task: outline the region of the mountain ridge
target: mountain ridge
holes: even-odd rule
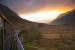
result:
[[[75,24],[75,9],[73,10],[59,15],[58,18],[57,18],[51,23],[60,24]]]
[[[12,32],[12,35],[10,34],[11,36],[10,37],[13,35],[14,37],[15,33],[13,33],[13,30],[17,29],[15,28],[12,30],[11,27],[16,26],[18,29],[25,28],[19,33],[19,36],[26,50],[38,50],[38,49],[34,49],[35,47],[37,47],[37,48],[40,47],[40,48],[43,48],[47,50],[52,50],[53,48],[54,50],[65,50],[66,49],[66,50],[70,50],[71,49],[71,50],[75,50],[75,26],[73,24],[64,24],[63,20],[64,18],[62,16],[64,16],[65,15],[65,16],[70,13],[70,12],[68,13],[67,14],[66,13],[64,15],[61,16],[60,14],[61,18],[58,18],[54,22],[56,22],[56,24],[57,24],[58,21],[59,25],[48,25],[48,24],[43,24],[43,23],[30,22],[30,21],[24,20],[22,19],[16,13],[10,10],[10,9],[4,6],[0,6],[0,10],[2,12],[2,14],[4,14],[5,18],[7,18],[9,22],[4,21],[5,22],[5,24],[8,24],[8,25],[5,26],[8,28],[6,30],[8,30],[9,32],[11,31]],[[8,33],[5,35],[6,37],[8,39],[7,37],[9,37],[9,33]],[[12,26],[8,23],[11,22],[14,25]],[[7,43],[6,43],[7,45],[6,46],[8,46],[9,43],[8,43],[8,41],[6,41]],[[62,21],[63,22],[63,24],[60,22],[59,21]],[[32,47],[29,47],[29,46],[32,46]],[[72,14],[70,14],[71,16]],[[8,36],[6,36],[8,34]],[[7,12],[9,12],[7,13]],[[7,20],[5,19],[5,20]],[[11,30],[9,31],[9,30]],[[34,46],[36,46],[34,47]],[[2,7],[3,7],[3,8]],[[72,13],[72,12],[71,12]],[[66,15],[65,15],[66,14]],[[65,21],[66,22],[66,21]],[[72,21],[71,21],[72,22]],[[8,26],[8,27],[7,26]],[[13,50],[14,50],[14,49]]]

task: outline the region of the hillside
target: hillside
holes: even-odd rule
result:
[[[7,30],[11,30],[7,32],[10,32],[5,34],[5,35],[7,38],[10,34],[11,31],[12,33],[11,36],[14,36],[16,34],[12,32],[16,30],[19,29],[23,29],[19,34],[20,39],[22,42],[25,49],[26,50],[75,50],[75,11],[74,10],[63,14],[62,13],[59,17],[61,18],[57,18],[55,21],[51,22],[57,24],[59,23],[59,25],[51,25],[40,23],[39,23],[28,21],[19,17],[16,13],[9,9],[9,8],[2,5],[0,5],[0,14],[4,16],[1,17],[4,18],[5,25]],[[10,36],[9,39],[11,38]],[[8,24],[10,25],[7,25]]]
[[[23,29],[24,30],[24,33],[23,34],[25,34],[26,33],[27,35],[25,35],[27,40],[31,38],[31,40],[28,41],[31,41],[35,39],[39,39],[41,36],[39,37],[40,33],[38,29],[36,29],[37,27],[36,25],[38,25],[38,23],[32,22],[31,21],[28,21],[21,18],[14,12],[12,10],[5,6],[0,4],[0,16],[2,18],[3,22],[2,24],[4,24],[3,27],[5,30],[4,31],[5,31],[5,33],[3,33],[4,36],[3,38],[4,38],[4,46],[5,48],[3,48],[7,50],[7,49],[11,49],[9,47],[11,47],[11,44],[12,42],[11,41],[13,41],[13,39],[11,39],[15,37],[15,31],[19,29]],[[13,43],[12,47],[13,47],[13,50],[15,50],[15,46],[13,46],[15,44]],[[40,25],[46,25],[46,24],[39,23]],[[23,31],[22,31],[23,32]],[[21,34],[21,33],[20,33]],[[35,33],[35,34],[34,34]],[[28,35],[28,36],[27,35]],[[15,41],[14,41],[15,42]]]
[[[74,10],[64,13],[58,16],[59,17],[55,19],[57,20],[55,20],[51,23],[56,24],[75,24],[75,8]]]
[[[39,40],[35,39],[31,41],[30,41],[29,42],[27,38],[27,43],[25,38],[27,36],[28,38],[27,34],[25,34],[26,36],[24,36],[22,33],[22,36],[20,35],[22,37],[24,46],[28,48],[25,49],[29,50],[33,50],[34,49],[35,50],[75,50],[75,11],[73,10],[74,11],[70,11],[66,13],[60,15],[59,18],[58,18],[54,21],[52,22],[55,22],[55,25],[48,25],[37,23],[35,26],[35,28],[39,31],[33,31],[33,35],[35,36],[36,35],[34,35],[36,32],[40,33],[38,37],[37,35],[36,37],[40,38],[39,37],[41,38]],[[32,28],[31,30],[36,30]],[[30,40],[32,38],[30,38],[28,39]],[[30,30],[29,32],[31,33]],[[28,49],[31,48],[32,48],[32,49]],[[29,36],[30,37],[30,33]],[[33,38],[35,38],[34,36]]]

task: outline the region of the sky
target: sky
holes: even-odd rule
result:
[[[46,10],[58,9],[68,11],[66,10],[73,9],[75,7],[73,6],[75,2],[75,0],[0,0],[0,4],[1,3],[7,6],[13,10],[18,13],[22,13],[33,12],[37,11]]]
[[[56,15],[58,15],[62,13],[63,12],[65,12],[69,11],[73,9],[75,9],[75,0],[0,0],[0,3],[8,7],[14,11],[18,14],[20,15],[18,16],[22,16],[20,17],[28,20],[33,21],[44,23],[52,22],[50,21],[53,20],[58,16]],[[62,11],[62,12],[58,12],[57,14],[57,11]],[[54,12],[52,13],[51,13],[53,9]],[[54,10],[55,10],[56,11],[54,11]],[[50,13],[50,11],[51,11],[51,12]],[[41,13],[40,14],[40,12],[41,12]]]

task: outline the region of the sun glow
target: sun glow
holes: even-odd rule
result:
[[[21,18],[25,19],[36,22],[43,23],[47,23],[52,21],[58,17],[58,15],[59,15],[64,12],[53,10],[55,11],[51,11],[39,12],[31,13],[24,15],[25,14],[20,14]]]

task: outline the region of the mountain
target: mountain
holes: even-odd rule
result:
[[[26,22],[23,21],[29,22],[26,20],[24,20],[17,15],[17,13],[16,13],[7,7],[1,4],[0,5],[0,13],[3,17],[3,18],[14,26],[20,26]]]
[[[9,8],[1,4],[0,5],[0,16],[3,16],[1,17],[13,26],[18,27],[25,27],[26,25],[26,28],[29,24],[31,26],[34,25],[32,26],[38,25],[38,23],[29,21],[25,19],[23,19],[16,13]],[[47,24],[40,23],[39,24],[45,25]]]
[[[54,24],[75,24],[75,10],[73,10],[62,14],[58,16],[59,17],[52,22]]]
[[[32,40],[31,44],[30,42],[29,44],[30,40],[27,44],[25,40],[25,43],[23,42],[25,45],[23,46],[25,46],[27,50],[31,50],[31,49],[28,49],[31,48],[33,49],[32,50],[35,49],[33,50],[75,50],[75,10],[73,10],[68,12],[67,12],[60,15],[59,16],[57,19],[52,22],[54,25],[46,25],[38,23],[35,25],[37,30],[40,32],[41,38],[39,35],[40,39],[41,40]],[[23,35],[24,34],[21,34],[21,38]],[[29,47],[26,46],[31,46]],[[37,32],[37,31],[36,30],[36,32]],[[24,37],[25,37],[25,36],[24,35]],[[27,41],[28,41],[28,40],[27,39]]]
[[[36,40],[40,39],[41,35],[39,30],[37,29],[36,29],[38,25],[47,25],[45,24],[32,22],[25,19],[20,18],[17,14],[18,13],[16,13],[7,7],[1,4],[0,5],[0,17],[3,23],[2,22],[4,30],[3,36],[4,35],[3,39],[4,37],[4,50],[10,50],[10,47],[13,46],[12,50],[16,50],[13,48],[15,48],[12,44],[11,46],[13,39],[11,38],[15,37],[15,31],[21,29],[19,30],[23,30],[21,32],[23,32],[24,37],[22,36],[21,39],[22,37],[25,38],[26,40],[24,41],[32,41],[36,39]],[[21,34],[23,33],[19,33]],[[1,22],[1,21],[0,20],[0,22]],[[24,40],[25,39],[23,39],[23,40]],[[20,35],[20,36],[21,36],[21,35]]]
[[[70,11],[60,15],[56,20],[51,23],[53,23],[57,24],[57,23],[61,25],[51,25],[40,23],[32,22],[25,19],[20,18],[17,14],[18,13],[16,13],[7,7],[3,5],[0,4],[0,17],[2,18],[4,23],[3,22],[5,30],[4,36],[5,34],[4,38],[6,47],[9,47],[10,47],[11,43],[13,47],[12,48],[11,46],[12,50],[17,50],[15,49],[16,43],[14,42],[12,43],[15,43],[15,47],[11,42],[11,39],[14,41],[16,41],[11,38],[14,37],[15,35],[15,31],[18,29],[22,29],[22,30],[19,34],[20,39],[22,42],[25,49],[26,50],[75,50],[75,24],[74,26],[75,19],[74,21],[75,17],[74,18],[75,11],[73,10],[74,11]],[[8,50],[6,48],[4,49]],[[65,24],[66,22],[66,26]]]

